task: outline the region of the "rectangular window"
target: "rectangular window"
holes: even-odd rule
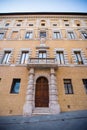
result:
[[[4,56],[2,60],[2,64],[8,64],[9,63],[9,59],[11,54],[11,51],[5,51],[4,54]]]
[[[0,39],[1,41],[4,37],[4,33],[0,33]]]
[[[57,26],[57,24],[53,24],[53,26]]]
[[[21,55],[20,64],[27,64],[29,56],[29,52],[27,51],[23,51]]]
[[[33,24],[29,24],[29,26],[33,26]]]
[[[64,79],[64,82],[65,94],[73,94],[73,91],[71,79]]]
[[[84,39],[87,39],[87,33],[86,32],[82,32],[82,35]]]
[[[26,32],[25,37],[25,39],[32,39],[33,35],[33,33],[31,32]]]
[[[41,23],[41,26],[45,26],[45,23]]]
[[[64,54],[63,51],[57,51],[56,54],[56,58],[58,62],[58,64],[65,64]]]
[[[53,35],[54,39],[60,39],[61,37],[61,36],[60,32],[54,32]]]
[[[23,20],[18,20],[18,22],[23,22]]]
[[[18,94],[19,93],[20,83],[21,79],[13,79],[13,80],[10,93]]]
[[[69,26],[69,24],[65,24],[65,26]]]
[[[42,37],[46,37],[46,32],[40,32],[40,39]]]
[[[47,58],[47,55],[46,51],[39,51],[38,59],[39,58]]]
[[[75,36],[73,32],[68,32],[68,38],[71,39],[75,39]]]
[[[81,52],[79,51],[74,51],[75,56],[76,60],[76,63],[79,64],[83,64],[83,60],[81,54]]]
[[[83,82],[86,93],[87,93],[87,79],[83,79]]]
[[[64,22],[68,22],[68,20],[64,20]]]
[[[17,24],[16,26],[21,26],[21,24]]]

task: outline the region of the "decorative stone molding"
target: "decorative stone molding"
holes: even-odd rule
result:
[[[56,52],[59,51],[63,51],[64,55],[65,64],[62,64],[62,66],[67,65],[69,64],[68,60],[68,56],[67,51],[63,48],[55,48],[54,51],[54,56],[56,59]],[[60,65],[59,63],[58,67]]]
[[[32,105],[33,101],[33,94],[34,80],[34,70],[35,69],[31,68],[29,74],[29,78],[27,90],[26,95],[26,99],[23,109],[23,115],[27,116],[27,115],[31,116],[33,108],[33,103]]]
[[[56,114],[60,113],[60,107],[58,103],[58,99],[57,90],[56,79],[55,72],[53,68],[51,68],[50,81],[51,81],[50,84],[50,105],[49,103],[50,111],[51,113]]]
[[[11,52],[10,55],[8,63],[8,65],[10,65],[12,61],[12,64],[14,62],[11,60],[13,60],[12,57],[13,57],[13,53],[14,49],[12,48],[4,48],[0,53],[0,64],[1,64],[4,54],[6,51],[10,51]]]
[[[87,61],[86,56],[84,52],[81,48],[76,48],[78,49],[72,49],[72,57],[75,65],[78,65],[77,61],[76,63],[76,58],[74,52],[75,51],[80,51],[81,53],[82,59],[84,64],[83,65],[85,64],[86,65],[87,65]]]
[[[36,73],[35,75],[35,79],[34,83],[35,81],[34,86],[34,96],[33,94],[35,100],[35,93],[36,81],[39,77],[43,77],[42,76],[47,78],[48,79],[49,87],[49,110],[51,114],[55,114],[58,113],[56,114],[60,113],[60,107],[58,103],[58,99],[57,90],[56,86],[57,88],[56,81],[55,71],[52,67],[50,71],[51,71],[51,74],[48,73],[50,72],[43,71],[39,73]],[[35,101],[32,103],[35,104]],[[34,106],[35,108],[35,105]]]
[[[18,51],[18,56],[16,61],[16,65],[19,65],[20,64],[20,60],[22,52],[23,51],[28,51],[29,53],[29,57],[30,59],[32,50],[29,48],[21,48],[19,52]]]

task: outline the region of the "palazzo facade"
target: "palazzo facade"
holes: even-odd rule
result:
[[[36,114],[58,114],[62,112],[80,110],[87,110],[87,13],[48,13],[1,13],[0,16],[0,115],[4,116],[5,115],[21,115],[30,116]]]

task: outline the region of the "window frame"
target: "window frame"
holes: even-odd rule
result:
[[[25,39],[28,40],[34,39],[33,38],[33,31],[26,31],[25,35]],[[27,35],[29,36],[26,36]]]
[[[76,39],[76,35],[75,35],[74,31],[67,31],[67,35],[69,40],[75,40]]]
[[[39,50],[38,53],[38,58],[41,59],[46,59],[47,57],[47,51],[45,50]],[[41,53],[41,54],[40,55],[40,53]]]
[[[4,34],[1,36],[0,35],[0,40],[3,40],[5,35],[5,32],[0,32],[0,34]]]
[[[12,51],[10,50],[5,50],[4,53],[1,63],[2,64],[9,64],[9,60],[11,56]],[[6,53],[7,53],[7,54],[6,55]]]
[[[19,78],[13,78],[11,87],[10,92],[10,94],[19,94],[20,90],[21,83],[21,79]],[[15,87],[18,87],[14,85],[17,83],[19,83],[18,90],[18,92],[17,92],[14,90],[18,88]]]
[[[29,57],[29,51],[28,50],[24,50],[22,51],[21,51],[20,64],[25,65],[23,64],[27,64]]]
[[[44,29],[43,31],[40,31],[39,34],[39,38],[47,38],[47,33]],[[45,36],[41,34],[41,33],[45,34]],[[42,35],[42,36],[41,37],[41,35]]]
[[[82,79],[82,80],[84,87],[86,93],[87,95],[87,79]],[[85,85],[85,83],[86,83],[86,84]]]
[[[83,65],[84,63],[82,56],[82,55],[81,51],[77,50],[78,51],[74,51],[75,59],[76,63],[79,65]]]
[[[65,89],[65,94],[74,94],[74,92],[73,92],[73,85],[72,85],[72,80],[71,79],[63,79],[63,82],[64,82],[64,89]],[[67,82],[67,81],[69,81]],[[67,82],[67,83],[66,83]],[[68,83],[69,82],[69,83]]]
[[[61,32],[56,30],[56,31],[53,32],[53,39],[58,40],[59,38],[59,41],[62,37]],[[56,38],[54,35],[56,32]]]
[[[84,40],[87,40],[87,38],[86,38],[85,38],[84,34],[86,34],[86,37],[87,37],[87,32],[85,31],[81,31],[81,35]]]
[[[56,59],[59,65],[64,65],[65,64],[65,60],[64,51],[63,50],[59,50],[57,51],[56,52]]]

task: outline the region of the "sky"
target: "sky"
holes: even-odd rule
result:
[[[87,14],[87,0],[0,0],[0,13],[18,12],[86,12]]]

